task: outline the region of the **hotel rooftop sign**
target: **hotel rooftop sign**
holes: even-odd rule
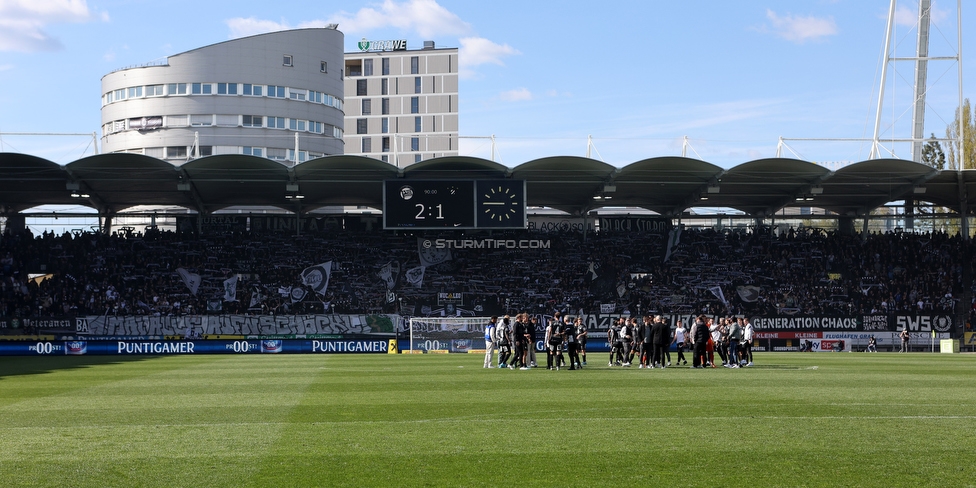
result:
[[[363,38],[358,43],[358,47],[362,52],[375,51],[400,51],[407,50],[407,42],[405,39],[397,40],[378,40],[371,41]]]

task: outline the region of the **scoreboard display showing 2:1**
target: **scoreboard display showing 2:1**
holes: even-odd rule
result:
[[[468,229],[475,228],[475,199],[474,190],[475,182],[471,180],[386,180],[384,184],[384,200],[383,217],[385,229]]]

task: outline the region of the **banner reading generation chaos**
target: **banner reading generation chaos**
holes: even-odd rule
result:
[[[0,341],[0,356],[57,355],[154,355],[199,354],[320,353],[329,354],[358,353],[388,353],[389,341],[385,340],[290,340],[272,339],[250,340],[188,340],[182,341],[138,340],[90,341],[84,340],[27,342],[17,341]]]

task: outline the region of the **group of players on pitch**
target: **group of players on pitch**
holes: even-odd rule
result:
[[[677,365],[688,365],[683,350],[690,348],[693,359],[693,368],[716,367],[714,356],[717,350],[724,367],[735,368],[753,365],[752,345],[754,340],[754,330],[748,318],[721,318],[716,321],[703,315],[699,316],[689,330],[678,320],[674,329],[660,316],[644,316],[640,322],[636,317],[618,319],[607,331],[607,339],[610,346],[609,366],[630,367],[636,356],[640,368],[665,368],[671,365],[670,348],[673,343],[677,349]],[[510,316],[492,317],[485,330],[486,350],[484,368],[492,368],[494,351],[498,351],[498,367],[527,370],[535,366],[535,332],[538,319],[524,313],[517,315],[513,321]],[[580,316],[573,320],[557,312],[545,329],[545,344],[547,355],[547,370],[557,370],[567,365],[566,355],[570,370],[580,369],[586,365],[586,347],[588,332]]]

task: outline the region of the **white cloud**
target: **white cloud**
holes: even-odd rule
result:
[[[506,44],[502,45],[493,42],[487,39],[479,37],[467,37],[459,39],[459,76],[462,78],[473,78],[474,74],[472,68],[478,66],[485,64],[492,64],[504,66],[503,58],[510,56],[522,54],[519,51]]]
[[[913,28],[918,26],[918,9],[902,5],[897,7],[895,13],[895,23],[900,26],[905,26]],[[946,20],[949,15],[946,10],[940,9],[933,5],[930,9],[930,19],[933,24],[938,24]]]
[[[424,38],[430,40],[438,36],[459,36],[471,33],[471,26],[456,15],[438,4],[435,0],[411,0],[400,2],[386,0],[376,8],[366,7],[354,13],[341,12],[315,25],[323,25],[329,23],[337,23],[341,31],[350,34],[363,34],[379,29],[394,28],[404,31],[415,32]]]
[[[93,18],[85,0],[51,0],[41,1],[19,0],[0,0],[0,51],[34,52],[59,50],[64,47],[59,40],[46,32],[45,27],[52,23],[75,22],[87,22]],[[100,18],[105,19],[108,15],[103,13]]]
[[[293,27],[283,20],[279,22],[254,18],[233,18],[226,21],[232,38],[241,37],[296,28],[322,27],[328,24],[338,24],[338,29],[348,36],[364,36],[377,31],[395,29],[405,33],[415,33],[425,40],[436,40],[442,37],[459,36],[459,75],[464,78],[473,78],[472,68],[484,64],[504,65],[503,58],[521,53],[507,44],[499,44],[481,37],[472,36],[472,26],[433,0],[408,0],[400,2],[393,0],[385,0],[379,5],[363,8],[354,13],[341,12],[322,20],[303,21]]]
[[[257,19],[253,17],[245,18],[230,18],[226,22],[230,30],[230,38],[237,38],[291,29],[291,28],[286,22],[276,22],[268,20]]]
[[[777,36],[792,42],[802,43],[811,40],[818,40],[825,37],[835,35],[839,32],[837,26],[832,17],[820,18],[812,16],[796,16],[789,14],[782,16],[771,10],[767,10],[766,16],[770,23],[771,31]]]
[[[507,91],[501,93],[499,97],[501,100],[511,102],[533,100],[533,94],[526,88],[523,87]]]

